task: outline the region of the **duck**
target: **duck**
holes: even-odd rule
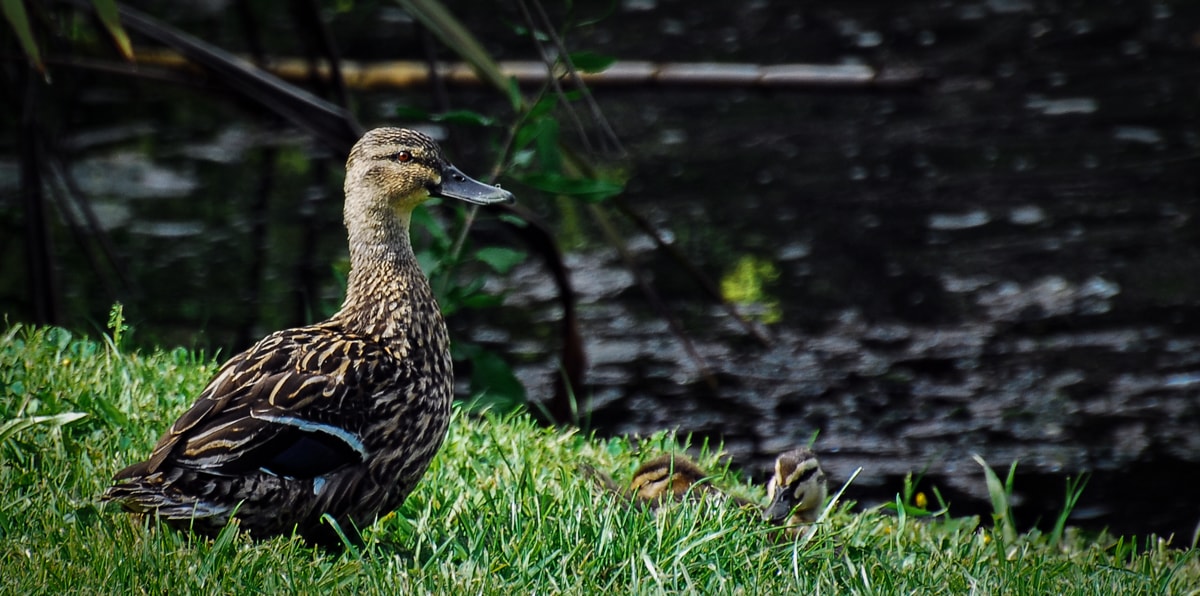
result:
[[[632,506],[656,512],[666,503],[711,498],[731,501],[738,507],[753,505],[750,501],[726,494],[711,484],[710,480],[713,476],[686,455],[673,453],[658,456],[643,463],[634,472],[628,487],[621,487],[609,476],[586,464],[580,465],[586,475],[590,476],[604,491],[618,496],[621,501]]]
[[[623,503],[657,512],[665,503],[712,498],[724,500],[738,508],[756,511],[770,524],[782,529],[783,533],[772,533],[778,538],[793,538],[818,519],[821,507],[828,496],[827,478],[814,451],[806,446],[781,453],[776,457],[772,474],[767,483],[768,504],[765,508],[750,500],[725,493],[711,484],[709,480],[712,476],[690,458],[680,454],[667,454],[656,457],[642,464],[635,470],[628,488],[621,487],[609,476],[586,464],[581,465],[581,470],[607,492],[618,496]]]
[[[345,299],[340,309],[325,322],[273,332],[223,364],[192,404],[162,435],[147,459],[119,470],[102,497],[133,513],[154,516],[174,527],[213,537],[233,521],[254,538],[296,534],[313,544],[332,546],[362,540],[357,531],[399,507],[421,479],[447,434],[453,390],[453,375],[447,328],[426,276],[422,273],[410,242],[409,227],[413,209],[432,198],[456,199],[479,205],[515,202],[511,192],[470,178],[450,163],[433,138],[412,129],[385,127],[366,131],[351,149],[346,164],[344,215],[351,263]]]
[[[767,483],[768,505],[763,510],[764,519],[773,525],[783,527],[787,536],[798,536],[805,525],[815,522],[828,495],[828,479],[812,449],[800,447],[780,454],[776,458],[772,475]]]
[[[690,499],[695,500],[721,494],[708,480],[711,476],[695,462],[686,456],[679,454],[665,454],[645,462],[635,470],[628,489],[628,493],[633,502],[643,505],[653,510],[668,502],[678,502]]]

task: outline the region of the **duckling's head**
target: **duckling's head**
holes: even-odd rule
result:
[[[653,459],[640,466],[634,473],[629,490],[635,499],[653,503],[669,499],[680,500],[695,486],[703,482],[708,476],[700,466],[683,456],[668,454]]]
[[[428,136],[415,130],[385,127],[367,131],[352,149],[347,162],[345,183],[347,224],[366,217],[368,221],[379,221],[391,213],[398,214],[406,225],[408,214],[419,204],[432,197],[454,198],[477,204],[510,203],[515,200],[511,193],[468,177],[446,159],[438,145]]]
[[[823,503],[827,495],[827,479],[813,451],[807,448],[800,448],[780,454],[776,459],[774,474],[768,484],[768,497],[770,502],[764,513],[767,520],[774,524],[793,523],[815,520],[817,510]]]

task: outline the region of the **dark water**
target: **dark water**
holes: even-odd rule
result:
[[[745,312],[779,320],[766,326],[773,345],[761,348],[700,294],[675,263],[635,239],[641,264],[688,327],[716,389],[652,313],[611,250],[577,255],[575,279],[586,297],[585,326],[592,362],[591,424],[606,432],[635,433],[670,427],[723,440],[734,459],[763,471],[774,454],[819,432],[816,446],[836,479],[865,468],[847,494],[868,503],[892,498],[910,470],[949,496],[955,512],[985,511],[983,474],[970,455],[977,452],[1002,473],[1017,460],[1017,522],[1047,528],[1062,505],[1065,476],[1092,473],[1073,522],[1123,532],[1175,532],[1187,543],[1200,519],[1200,435],[1199,275],[1200,81],[1200,27],[1195,8],[1179,4],[1073,3],[825,3],[789,8],[752,4],[730,15],[663,2],[640,14],[611,43],[634,37],[672,46],[672,59],[726,59],[768,63],[822,61],[923,68],[932,81],[909,91],[854,92],[598,90],[596,95],[637,158],[632,194],[640,209],[717,278],[731,279],[748,263],[767,264],[761,298]],[[530,267],[509,304],[522,310],[547,298],[545,277]],[[529,386],[546,388],[557,372],[550,366],[527,368]]]
[[[612,249],[588,240],[570,255],[590,361],[587,417],[598,433],[648,433],[665,428],[723,441],[737,465],[761,472],[773,454],[820,432],[815,446],[836,481],[864,468],[846,495],[867,504],[892,498],[909,470],[950,498],[953,513],[983,512],[984,477],[970,456],[977,452],[1001,472],[1017,459],[1018,525],[1048,527],[1062,501],[1065,476],[1093,473],[1073,521],[1126,533],[1173,532],[1188,542],[1200,515],[1200,338],[1200,127],[1200,9],[1191,3],[927,2],[694,3],[624,0],[612,16],[573,35],[575,45],[634,60],[848,63],[923,69],[927,83],[904,89],[597,88],[594,93],[630,153],[630,201],[707,273],[749,302],[741,307],[772,340],[761,346],[706,298],[680,267],[629,226],[629,247],[703,358],[698,363],[651,309]],[[71,71],[42,108],[131,274],[129,287],[105,291],[106,267],[88,264],[83,244],[60,228],[55,239],[71,325],[100,320],[114,296],[124,298],[143,341],[229,349],[279,326],[318,317],[339,302],[330,264],[343,253],[337,161],[271,121],[185,89]],[[500,313],[452,320],[458,331],[509,355],[535,399],[547,395],[555,375],[553,287],[535,262],[490,285],[510,292]],[[411,23],[390,7],[379,7],[363,35],[358,14],[332,17],[347,57],[390,57],[418,49]],[[21,217],[5,217],[3,309],[22,319]],[[480,12],[467,19],[502,58],[533,57],[504,19]],[[585,213],[522,196],[568,238],[596,238]],[[425,105],[423,91],[359,97],[363,122],[388,122],[396,104]],[[188,14],[189,29],[240,48],[220,12]],[[482,170],[487,159],[460,136],[449,148],[467,171]],[[6,142],[0,161],[0,193],[10,198],[16,185],[13,143]],[[503,108],[475,93],[451,90],[451,102],[492,112]],[[4,214],[19,213],[19,204],[5,199]]]

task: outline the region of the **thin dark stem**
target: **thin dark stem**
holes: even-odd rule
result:
[[[605,212],[596,205],[588,205],[595,221],[616,249],[627,270],[633,274],[637,284],[653,309],[663,318],[697,367],[699,374],[713,390],[717,389],[717,381],[704,359],[695,348],[679,321],[662,300],[653,286],[638,269],[632,255],[621,240],[618,233]]]
[[[248,305],[236,325],[235,347],[248,346],[255,338],[255,325],[260,319],[265,266],[269,249],[267,215],[269,200],[275,185],[275,163],[278,151],[273,145],[262,149],[257,188],[251,198],[248,215],[250,225],[249,236],[251,253],[249,257],[248,270],[245,274],[245,286],[244,303]],[[246,41],[255,64],[261,68],[266,66],[267,58],[260,34],[260,27],[250,0],[240,0],[239,5]],[[272,117],[273,125],[281,124],[279,117]]]
[[[301,234],[300,253],[295,269],[295,302],[294,321],[305,322],[321,318],[323,313],[319,313],[316,258],[318,241],[321,236],[317,214],[320,206],[327,198],[326,188],[327,168],[317,166],[313,171],[313,179],[310,183],[310,192],[300,199],[299,209]]]
[[[43,187],[40,139],[37,108],[40,104],[40,82],[32,70],[26,69],[24,78],[25,88],[25,103],[21,118],[20,153],[20,190],[25,203],[26,241],[26,257],[30,296],[33,304],[35,321],[40,324],[61,324],[61,311],[59,291],[56,283],[52,239],[46,214]]]
[[[84,230],[84,226],[79,220],[68,198],[64,196],[65,185],[49,185],[51,201],[56,207],[61,219],[66,223],[72,237],[89,264],[92,271],[100,281],[110,302],[120,300],[120,294],[110,278],[104,274],[101,260],[97,258],[88,241],[89,237],[96,236]],[[62,177],[55,165],[49,167],[60,181]],[[77,213],[83,213],[81,208]]]
[[[249,235],[252,252],[246,277],[248,284],[246,292],[246,304],[253,306],[247,309],[238,329],[237,346],[245,346],[255,339],[254,324],[258,320],[263,291],[265,266],[270,246],[268,240],[268,210],[271,196],[274,191],[276,178],[275,174],[278,149],[272,145],[262,149],[262,158],[257,185],[249,207],[250,226]]]
[[[518,0],[517,4],[520,8],[524,19],[530,31],[530,36],[533,41],[541,59],[545,63],[547,70],[547,81],[553,88],[557,96],[563,99],[562,103],[578,133],[580,138],[588,152],[592,151],[591,144],[582,121],[570,103],[566,99],[566,94],[559,79],[554,72],[555,59],[551,56],[545,45],[538,39],[536,32],[541,29],[534,20],[525,0]],[[565,64],[570,64],[565,56],[561,56]]]
[[[255,14],[250,0],[239,0],[237,4],[239,16],[242,24],[243,33],[250,55],[257,67],[266,68],[265,51],[259,32],[260,28],[257,16]]]
[[[698,267],[673,244],[666,242],[658,231],[643,217],[618,196],[614,202],[620,213],[629,219],[640,229],[652,238],[659,249],[664,251],[674,260],[683,266],[701,288],[722,306],[726,313],[739,323],[745,332],[753,337],[764,347],[769,347],[772,343],[769,337],[739,313],[735,307],[724,298],[709,276]]]
[[[88,236],[98,244],[111,269],[117,277],[118,285],[117,291],[112,292],[114,299],[123,298],[133,287],[130,276],[118,256],[115,246],[99,220],[88,197],[57,153],[50,160],[50,166],[56,178],[66,191],[67,195],[86,223]]]
[[[310,79],[314,86],[324,87],[324,82],[328,82],[329,88],[322,88],[323,95],[330,96],[333,102],[343,107],[348,107],[349,102],[340,62],[340,55],[327,26],[321,17],[321,8],[317,0],[293,0],[291,4],[293,17],[303,34],[305,53],[310,65]],[[323,81],[316,63],[322,57],[330,67],[328,81]]]
[[[437,46],[434,42],[433,36],[426,27],[418,25],[418,34],[429,79],[429,88],[432,98],[432,102],[435,111],[441,112],[447,110],[450,104],[448,91],[445,82],[438,67],[437,58]]]
[[[571,60],[562,36],[554,29],[553,24],[540,0],[532,0],[544,25],[544,29],[558,51],[559,57],[575,87],[582,95],[595,123],[601,128],[603,140],[611,146],[617,154],[624,156],[625,152],[616,133],[596,101]],[[524,0],[521,3],[524,8]]]

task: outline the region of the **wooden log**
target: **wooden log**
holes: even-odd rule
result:
[[[628,60],[616,62],[601,73],[581,73],[582,80],[591,87],[640,85],[787,88],[855,88],[916,86],[929,79],[924,71],[912,68],[892,68],[880,70],[864,65],[833,65],[799,64],[761,65],[745,63],[661,63]],[[373,90],[417,87],[429,84],[430,71],[425,61],[390,61],[365,63],[343,61],[341,68],[346,85],[357,90]],[[561,67],[552,70],[539,61],[505,61],[500,63],[503,73],[525,86],[542,85],[552,76],[565,76]],[[437,74],[448,86],[479,86],[483,82],[466,63],[437,63]],[[281,58],[268,61],[267,70],[285,80],[304,81],[310,77],[308,62],[300,59]],[[191,66],[184,57],[173,52],[139,49],[136,54],[138,64],[176,69]],[[318,76],[328,77],[329,72],[327,64],[318,67]]]

